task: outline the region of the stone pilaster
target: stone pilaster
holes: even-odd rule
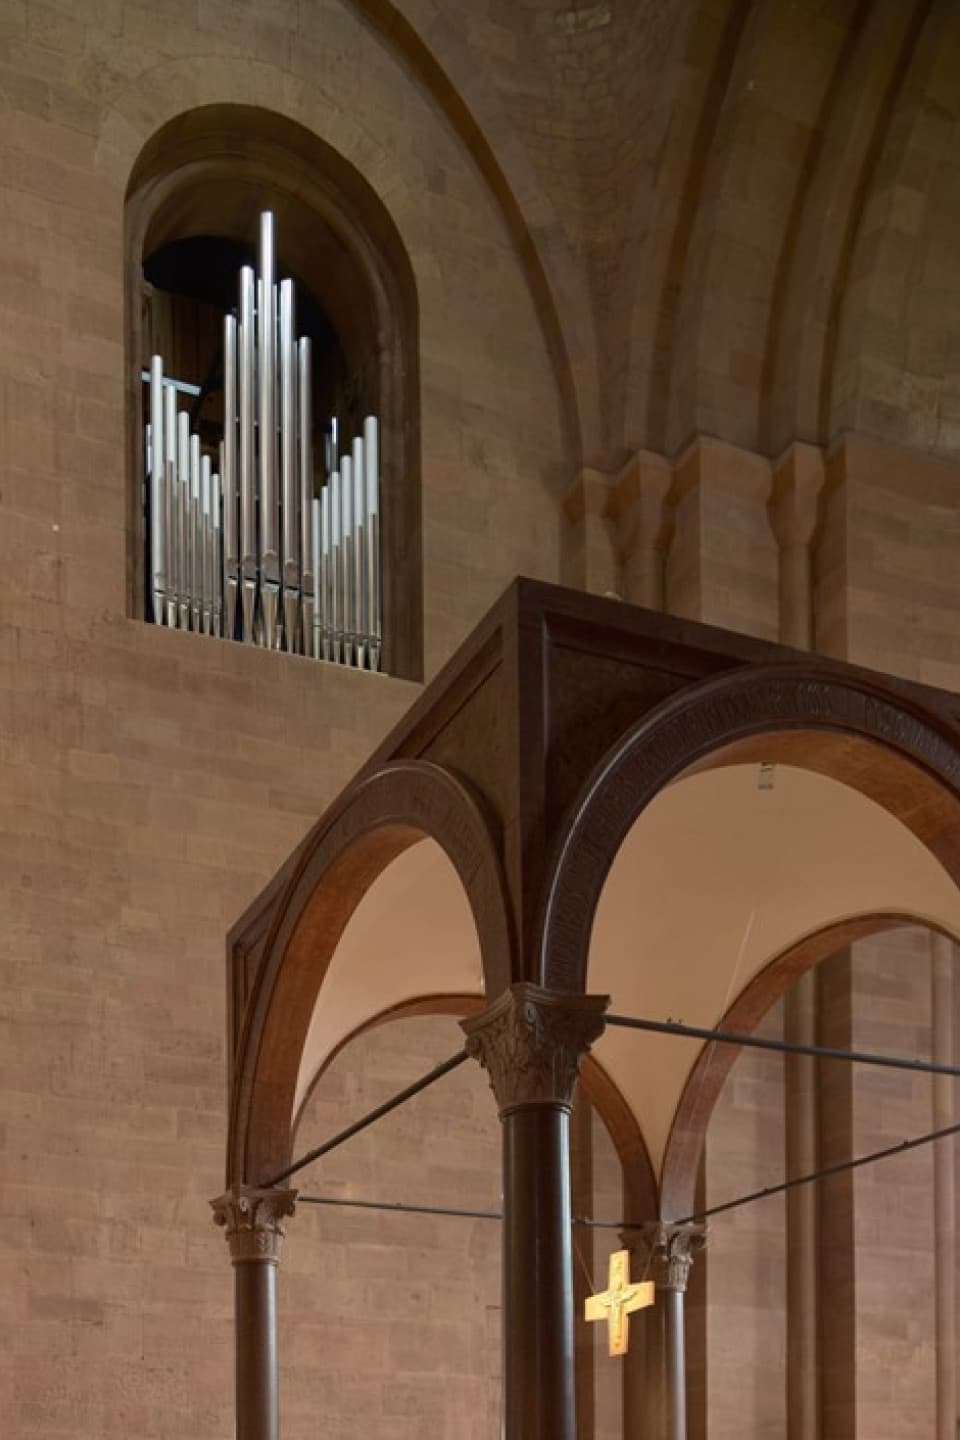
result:
[[[620,572],[624,598],[632,603],[659,610],[665,609],[665,565],[672,535],[672,508],[669,497],[673,481],[672,467],[664,457],[647,451],[638,451],[624,469],[619,479],[617,508],[619,516],[617,544],[620,557]]]

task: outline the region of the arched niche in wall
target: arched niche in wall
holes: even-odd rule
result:
[[[157,345],[163,344],[184,379],[205,388],[194,417],[196,428],[222,420],[222,396],[217,389],[217,366],[223,362],[218,318],[234,303],[239,265],[253,261],[260,212],[269,208],[276,216],[278,272],[297,281],[298,331],[312,335],[314,350],[314,414],[319,427],[329,413],[339,413],[343,435],[350,438],[368,412],[379,417],[383,595],[383,669],[412,679],[422,676],[422,580],[418,308],[413,270],[398,231],[382,202],[361,174],[317,135],[278,114],[255,107],[215,105],[186,112],[160,129],[142,150],[129,179],[125,209],[126,327],[128,394],[129,517],[128,586],[132,614],[145,615],[144,525],[140,483],[143,475],[144,396],[141,375]]]

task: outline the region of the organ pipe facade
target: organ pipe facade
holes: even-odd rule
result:
[[[214,454],[205,450],[179,397],[200,391],[166,375],[162,356],[154,355],[144,378],[149,384],[149,419],[146,426],[146,524],[151,618],[154,623],[291,652],[364,669],[381,668],[381,622],[379,428],[376,416],[366,416],[360,433],[341,449],[340,426],[334,417],[324,437],[321,481],[317,484],[313,438],[311,340],[296,336],[296,298],[293,280],[276,278],[276,239],[273,213],[260,215],[257,267],[241,267],[237,311],[223,317],[224,431]]]

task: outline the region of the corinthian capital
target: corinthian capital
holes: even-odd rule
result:
[[[591,1044],[603,1031],[603,1015],[610,997],[560,993],[547,990],[528,982],[521,982],[509,987],[483,1013],[462,1022],[467,1050],[486,1068],[501,1115],[531,1104],[570,1105],[581,1058]]]
[[[249,1261],[279,1264],[285,1229],[283,1220],[294,1213],[297,1191],[293,1189],[259,1189],[254,1187],[236,1186],[211,1202],[215,1224],[223,1226],[233,1264]]]
[[[686,1291],[695,1256],[706,1244],[706,1226],[692,1224],[674,1225],[663,1222],[653,1222],[640,1230],[627,1231],[622,1238],[627,1247],[643,1261],[646,1273],[650,1273],[658,1288],[682,1293]]]

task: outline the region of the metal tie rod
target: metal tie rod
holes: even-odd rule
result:
[[[737,1199],[717,1205],[670,1223],[681,1225],[699,1223],[714,1216],[737,1209],[754,1202],[783,1193],[799,1186],[817,1182],[908,1151],[960,1134],[960,1122],[894,1144],[847,1161],[839,1162],[802,1176],[793,1178],[776,1185],[759,1189]],[[633,1225],[622,1228],[638,1228]]]
[[[604,1017],[606,1025],[778,1052],[916,1072],[960,1077],[960,1067],[938,1062],[866,1052],[845,1050],[822,1046],[761,1037],[756,1035],[688,1025],[678,1021],[659,1021],[609,1014]]]
[[[762,1188],[740,1197],[669,1223],[678,1226],[694,1224],[803,1185],[814,1183],[958,1134],[960,1126],[958,1122],[847,1161],[843,1161],[776,1185]],[[298,1203],[388,1212],[482,1219],[503,1221],[502,1212],[419,1205],[401,1202],[386,1202],[337,1197],[300,1194],[297,1198]],[[638,1222],[573,1216],[572,1225],[599,1229],[644,1230],[650,1221]]]
[[[299,1171],[309,1164],[329,1153],[376,1121],[404,1103],[456,1068],[469,1058],[466,1049],[461,1049],[457,1053],[338,1133],[312,1150],[264,1183],[264,1188],[271,1188]]]
[[[422,1205],[400,1202],[384,1202],[340,1197],[320,1196],[299,1194],[296,1202],[320,1206],[337,1207],[388,1212],[461,1218],[468,1218],[500,1221],[503,1217],[500,1211],[475,1210]]]
[[[301,1194],[297,1194],[297,1203],[336,1208],[348,1208],[381,1212],[502,1221],[504,1217],[501,1211],[435,1206],[403,1202],[377,1201],[344,1197]],[[575,1226],[597,1228],[636,1228],[626,1222],[612,1221],[574,1216],[571,1223]]]

